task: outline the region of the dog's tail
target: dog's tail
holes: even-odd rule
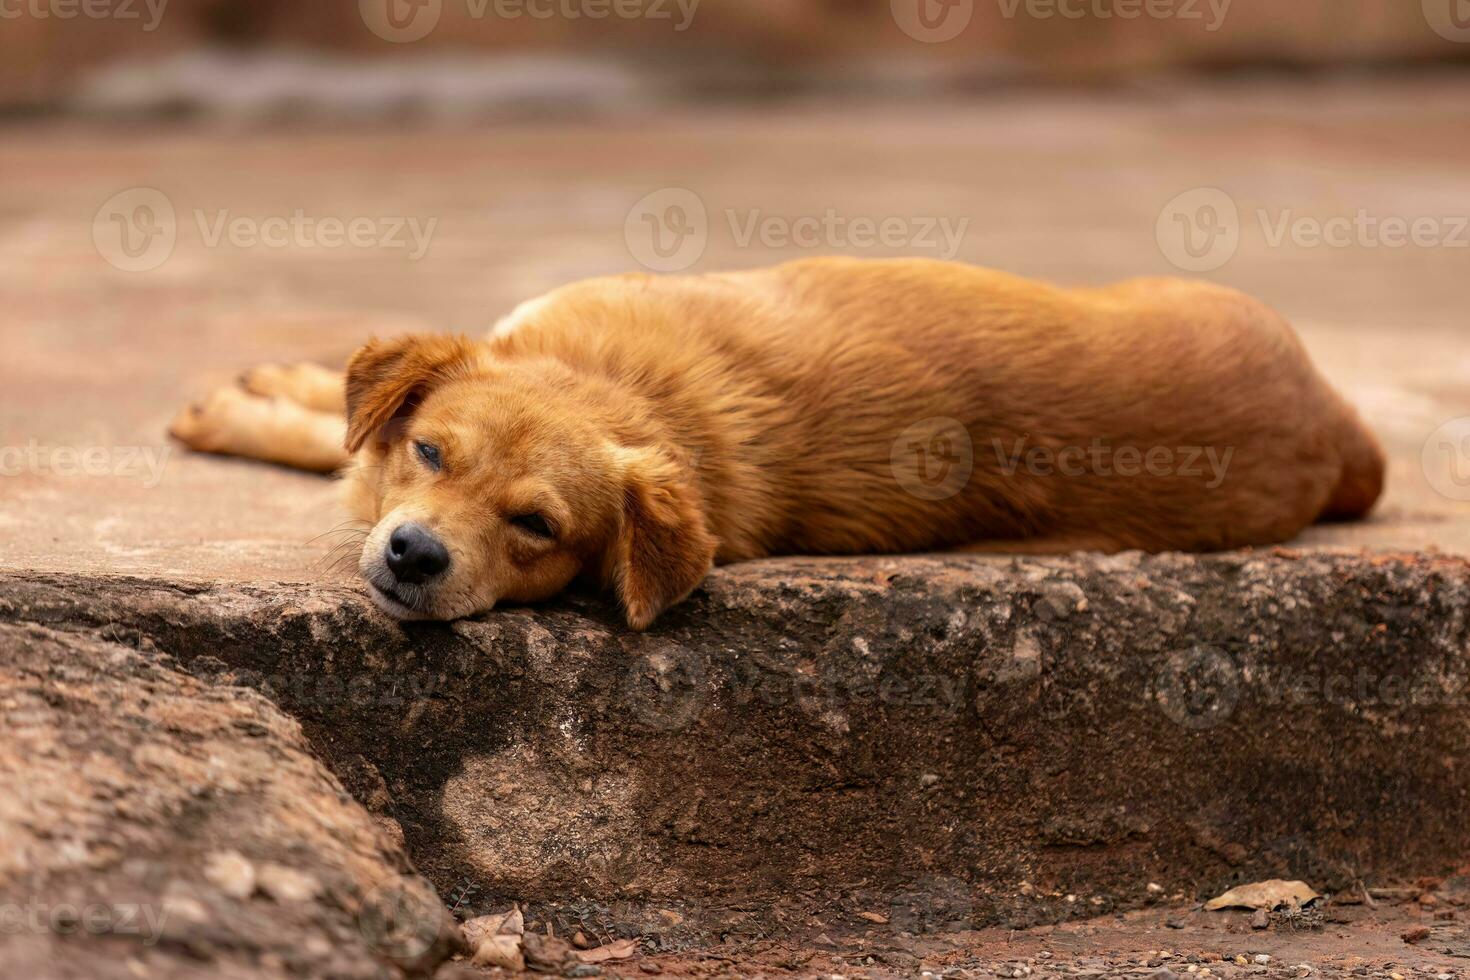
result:
[[[1343,521],[1363,518],[1369,514],[1381,496],[1384,485],[1386,463],[1383,451],[1376,437],[1365,425],[1354,408],[1344,402],[1338,445],[1342,461],[1342,471],[1340,479],[1320,518],[1324,521]]]

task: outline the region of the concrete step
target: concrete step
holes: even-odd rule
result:
[[[1470,713],[1465,702],[1470,650],[1470,565],[1460,559],[1279,552],[1203,557],[1134,555],[1031,560],[921,557],[766,561],[726,568],[646,634],[628,633],[612,606],[593,596],[451,624],[392,624],[352,588],[207,584],[83,575],[0,574],[0,621],[100,634],[214,684],[253,686],[299,720],[314,750],[364,806],[397,832],[416,865],[452,904],[524,903],[535,914],[570,925],[591,910],[623,932],[687,939],[801,927],[819,907],[825,923],[859,922],[876,908],[921,930],[952,925],[1036,924],[1137,907],[1150,900],[1149,883],[1197,897],[1263,877],[1307,878],[1320,890],[1446,872],[1470,854]]]

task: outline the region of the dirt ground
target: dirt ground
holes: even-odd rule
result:
[[[1428,888],[1376,889],[1334,899],[1310,915],[1270,914],[1264,928],[1252,924],[1254,913],[1242,910],[1207,912],[1168,897],[1146,910],[1029,929],[950,932],[924,929],[926,921],[873,913],[881,921],[860,935],[827,934],[817,914],[809,925],[818,938],[810,942],[745,940],[689,953],[641,953],[633,959],[603,966],[603,977],[819,977],[867,980],[913,977],[975,980],[1059,977],[1139,977],[1151,980],[1191,980],[1372,977],[1393,980],[1460,978],[1470,969],[1470,939],[1464,893],[1447,898],[1436,882],[1422,882]],[[476,968],[460,961],[440,968],[441,980],[458,980],[505,974],[498,970]]]
[[[1291,317],[1324,370],[1361,406],[1394,455],[1388,496],[1373,523],[1311,530],[1303,544],[1470,552],[1469,495],[1451,441],[1425,452],[1437,428],[1470,412],[1470,347],[1465,338],[1463,216],[1470,215],[1470,108],[1463,75],[1352,82],[1240,82],[1088,95],[1053,93],[909,107],[734,107],[599,120],[406,129],[204,130],[135,124],[11,124],[0,144],[1,414],[0,563],[13,568],[147,573],[262,581],[312,581],[326,548],[313,538],[336,522],[333,492],[327,481],[246,463],[191,456],[168,442],[164,430],[176,408],[256,362],[307,359],[338,364],[367,336],[413,329],[479,332],[518,301],[574,278],[639,269],[630,216],[643,196],[672,187],[694,192],[708,211],[708,243],[694,270],[758,265],[825,252],[942,255],[1074,284],[1181,271],[1167,255],[1171,200],[1205,187],[1224,190],[1239,210],[1239,250],[1209,277],[1259,295]],[[416,219],[431,232],[417,257],[407,232],[341,248],[310,238],[275,245],[216,233],[239,217],[255,226],[301,213],[306,219]],[[159,190],[175,213],[176,244],[164,263],[144,271],[124,271],[107,203],[138,188]],[[752,223],[831,214],[841,221],[899,218],[913,233],[896,247],[865,247],[840,223],[811,248],[762,233],[745,240]],[[1432,245],[1390,245],[1364,231],[1339,248],[1295,228],[1357,216],[1432,221]],[[952,249],[926,222],[963,230]]]

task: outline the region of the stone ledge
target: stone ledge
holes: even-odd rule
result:
[[[591,596],[449,624],[394,625],[347,587],[225,586],[90,576],[0,574],[0,621],[92,634],[139,648],[147,659],[215,685],[255,686],[299,720],[315,751],[362,803],[401,836],[416,865],[446,896],[488,906],[515,900],[564,925],[592,910],[615,930],[667,942],[841,923],[875,908],[916,926],[1050,922],[1143,904],[1148,882],[1198,895],[1264,876],[1308,877],[1322,889],[1444,871],[1470,854],[1467,682],[1470,678],[1470,564],[1457,559],[1278,552],[1203,557],[1134,555],[1005,561],[951,557],[774,560],[726,568],[645,635],[625,631],[614,608]]]

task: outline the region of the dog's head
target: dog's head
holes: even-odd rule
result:
[[[617,393],[551,359],[499,360],[484,346],[463,338],[431,336],[370,343],[354,356],[347,370],[347,449],[359,455],[352,476],[361,511],[374,522],[358,565],[376,602],[398,619],[452,619],[488,610],[498,602],[528,602],[552,597],[585,572],[616,590],[632,627],[642,629],[701,582],[716,550],[692,475],[657,444],[626,444],[613,431],[627,411],[609,403]]]

